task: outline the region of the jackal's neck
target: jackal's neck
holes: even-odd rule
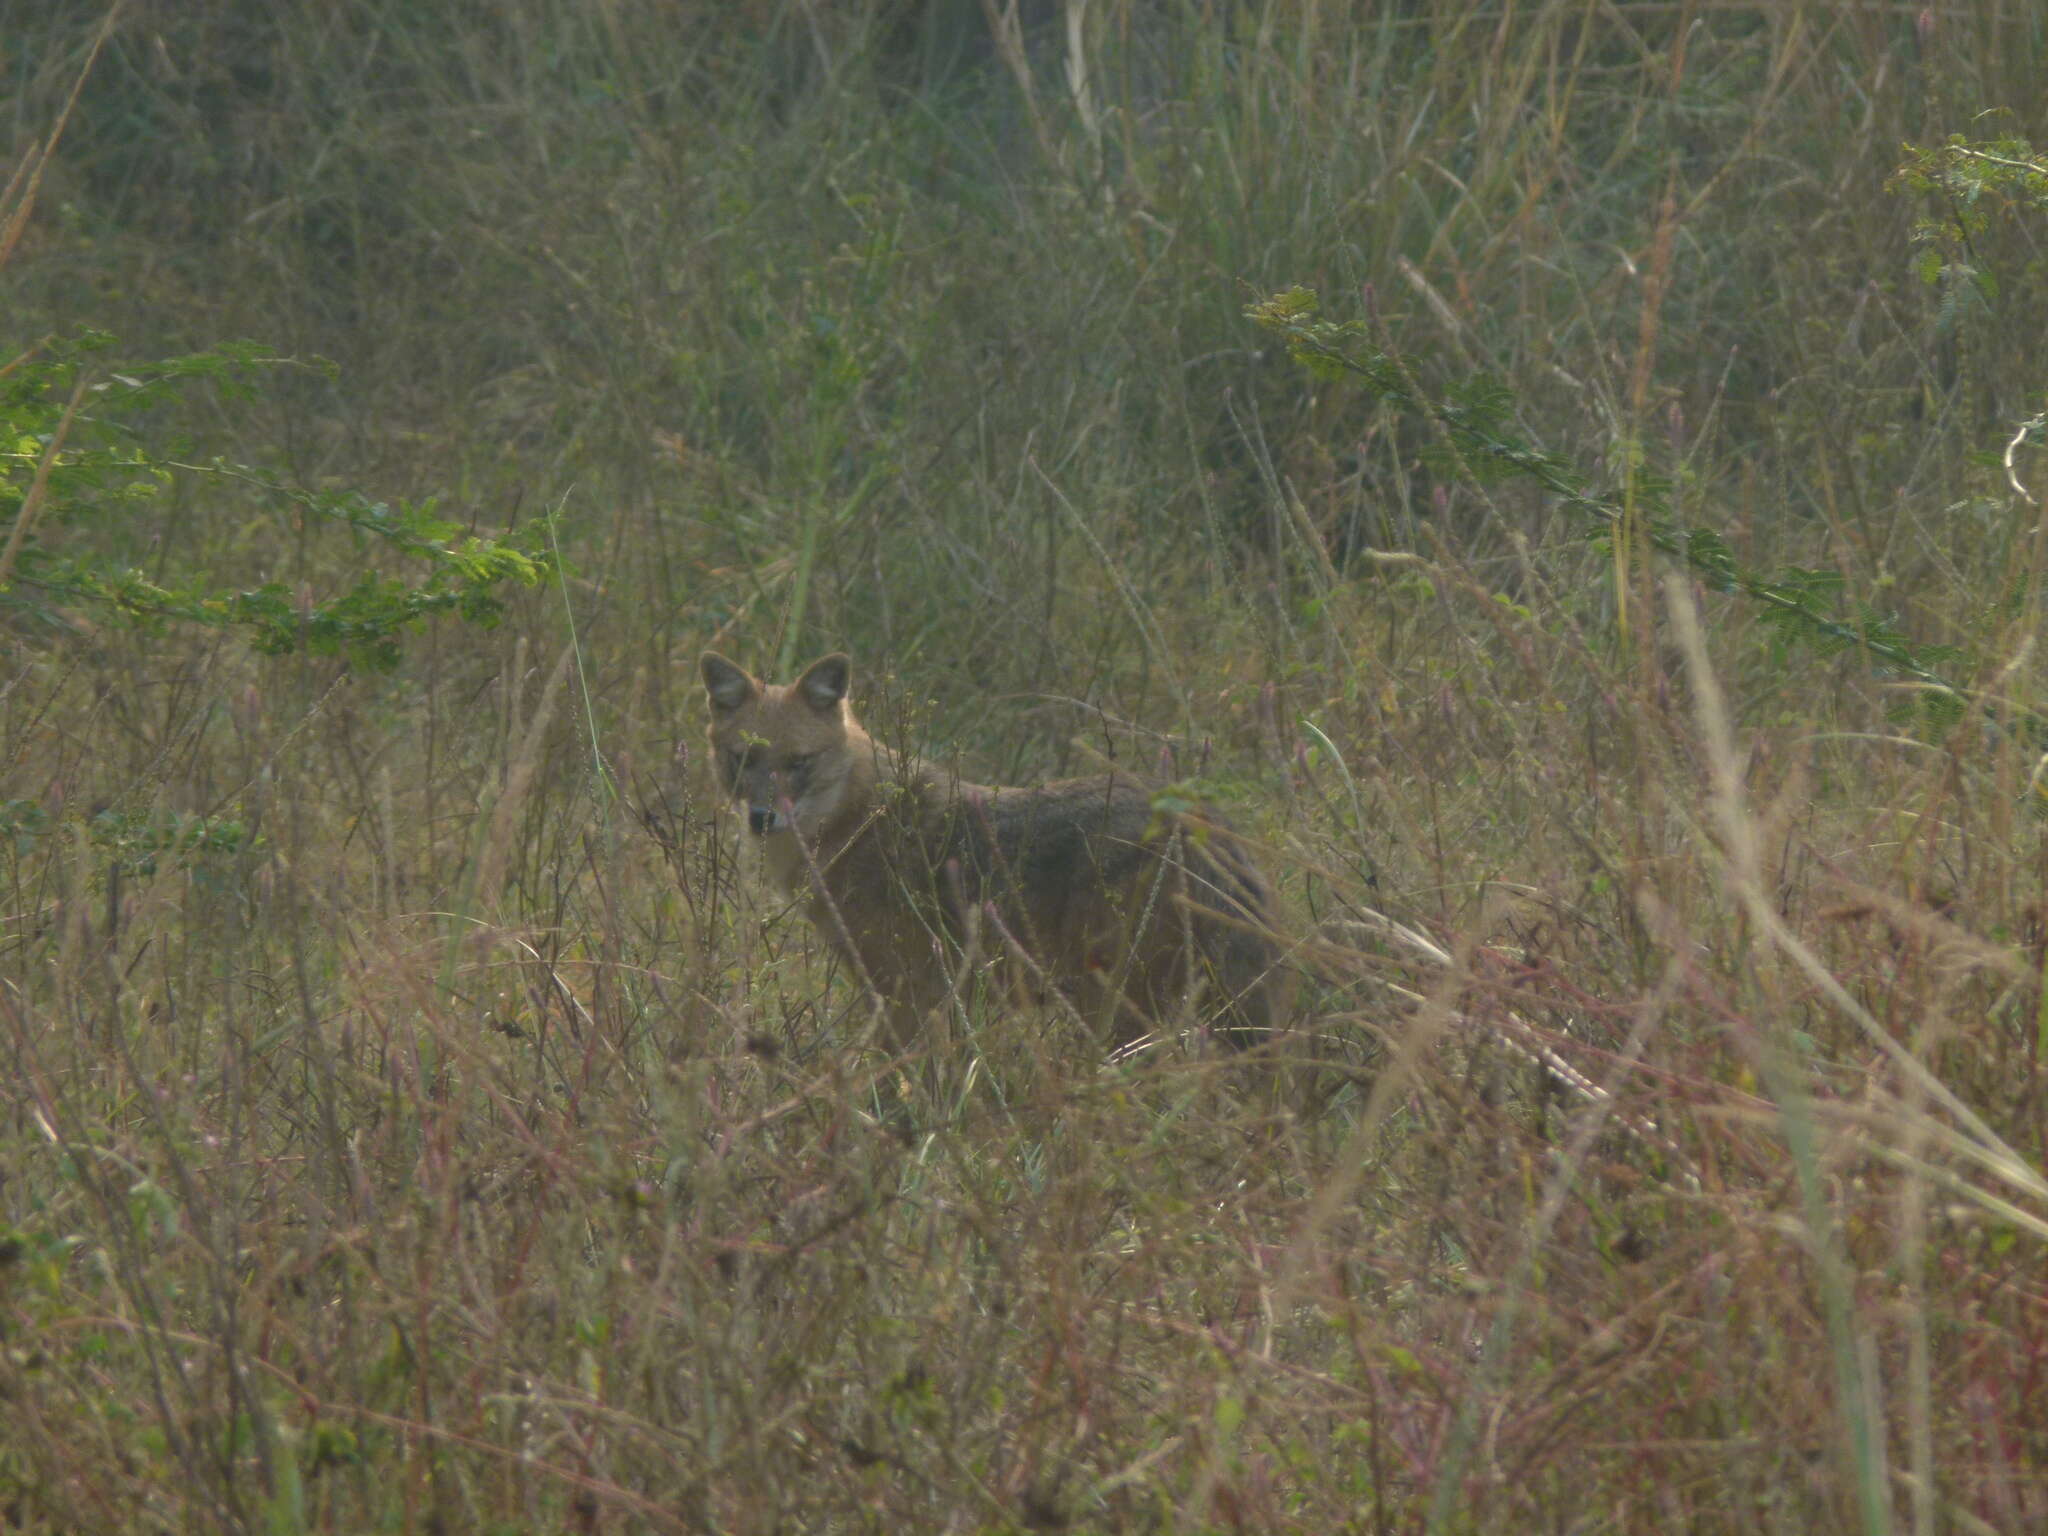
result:
[[[846,717],[845,752],[845,774],[830,817],[819,827],[820,846],[839,847],[859,834],[861,827],[871,818],[881,786],[889,776],[888,758],[849,712]]]
[[[847,772],[831,814],[817,828],[815,851],[824,865],[849,852],[852,846],[893,826],[901,827],[923,823],[943,814],[964,792],[978,788],[963,781],[957,772],[906,751],[900,751],[876,742],[849,714],[846,735]]]

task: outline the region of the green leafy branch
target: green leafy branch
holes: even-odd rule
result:
[[[1865,603],[1841,613],[1844,580],[1838,572],[1788,567],[1769,577],[1742,568],[1724,539],[1713,530],[1685,525],[1671,516],[1672,484],[1637,467],[1627,499],[1601,490],[1591,476],[1526,436],[1513,421],[1514,394],[1499,380],[1482,375],[1455,383],[1438,396],[1426,393],[1405,361],[1377,346],[1364,324],[1319,318],[1315,293],[1296,286],[1248,307],[1247,317],[1285,340],[1291,356],[1321,380],[1356,382],[1376,399],[1430,420],[1441,434],[1431,456],[1480,485],[1518,479],[1534,483],[1582,520],[1590,537],[1609,542],[1628,533],[1687,568],[1712,590],[1741,594],[1758,604],[1763,618],[1786,639],[1804,642],[1824,655],[1857,648],[1891,674],[1919,685],[1919,702],[1935,726],[1960,716],[1964,695],[1940,670],[1963,659],[1958,648],[1912,644],[1887,614]]]
[[[501,615],[506,585],[532,586],[554,574],[556,559],[545,520],[499,538],[480,537],[437,515],[433,500],[388,504],[354,491],[310,491],[265,468],[182,456],[183,444],[152,448],[145,437],[150,414],[195,382],[209,382],[233,398],[247,395],[258,368],[292,365],[249,342],[139,365],[100,365],[112,338],[88,332],[37,344],[0,370],[0,526],[10,530],[0,550],[0,610],[84,605],[142,625],[181,622],[239,632],[259,653],[344,655],[357,665],[382,670],[398,663],[402,634],[431,616],[446,614],[487,627]],[[361,544],[425,566],[424,575],[409,581],[365,571],[341,594],[319,598],[275,580],[236,591],[199,578],[164,581],[110,562],[91,548],[94,531],[113,537],[143,518],[180,480],[290,508],[303,522],[348,529]]]
[[[1953,320],[1960,294],[1973,291],[1989,308],[1998,299],[1998,278],[1977,250],[1978,243],[1997,220],[2048,212],[2048,164],[2025,139],[2012,138],[1974,142],[1956,134],[1937,147],[1904,146],[1905,160],[1889,181],[1891,188],[1928,199],[1937,211],[1916,221],[1911,238],[1921,249],[1914,266],[1922,280],[1943,290],[1940,318],[1945,325]]]

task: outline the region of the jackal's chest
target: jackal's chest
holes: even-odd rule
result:
[[[804,850],[793,830],[781,829],[767,834],[760,839],[763,873],[774,888],[786,895],[795,895],[810,884]]]

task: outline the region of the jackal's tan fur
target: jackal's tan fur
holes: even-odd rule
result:
[[[808,893],[807,916],[886,1000],[899,1045],[913,1044],[930,1014],[980,961],[1000,961],[1006,985],[1034,993],[1046,981],[1123,1042],[1179,1017],[1191,999],[1238,1043],[1255,1043],[1279,1025],[1285,994],[1265,884],[1238,837],[1214,816],[1154,809],[1152,788],[1121,772],[1027,788],[973,785],[932,764],[878,747],[848,708],[851,662],[838,653],[818,661],[790,686],[766,685],[714,652],[700,662],[710,708],[714,770],[720,789],[744,808],[773,880],[788,894]]]

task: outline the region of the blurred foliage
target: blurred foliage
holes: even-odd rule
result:
[[[1523,435],[1514,421],[1515,397],[1499,381],[1480,374],[1450,385],[1441,397],[1428,397],[1416,384],[1418,360],[1377,351],[1365,324],[1318,319],[1316,295],[1296,287],[1250,306],[1247,317],[1284,339],[1293,358],[1326,382],[1354,379],[1375,398],[1425,419],[1442,434],[1434,457],[1449,472],[1480,486],[1517,478],[1531,481],[1582,522],[1587,534],[1611,559],[1619,542],[1635,536],[1681,564],[1713,591],[1739,593],[1755,604],[1763,621],[1788,641],[1806,644],[1822,657],[1853,649],[1885,672],[1919,684],[1905,707],[1937,735],[1963,716],[1964,693],[1940,672],[1966,659],[1957,646],[1916,645],[1900,628],[1894,615],[1867,603],[1843,609],[1848,580],[1840,571],[1787,566],[1768,576],[1743,568],[1724,537],[1710,528],[1685,527],[1673,520],[1674,485],[1640,469],[1630,475],[1625,492],[1600,487],[1592,476]]]
[[[0,1117],[0,1525],[31,1530],[1584,1530],[2026,1530],[2048,1526],[2039,1264],[2048,938],[2041,750],[2023,731],[1892,729],[1901,697],[1999,721],[2042,709],[2041,336],[2039,154],[2048,137],[2048,7],[1541,0],[132,0],[110,8],[0,0],[10,191],[0,199],[0,534]],[[736,864],[703,782],[697,651],[712,643],[765,672],[847,646],[871,728],[1001,783],[1116,766],[1227,789],[1303,940],[1304,1033],[1273,1081],[1174,1040],[1119,1063],[1050,1011],[965,1001],[922,1060],[874,1050],[868,998]]]

